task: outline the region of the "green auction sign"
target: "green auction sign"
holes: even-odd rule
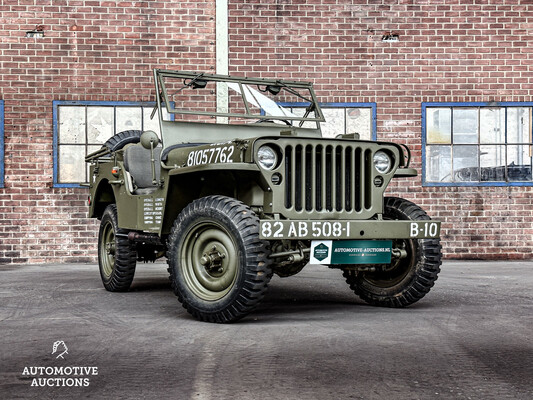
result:
[[[388,264],[391,262],[392,244],[392,240],[326,240],[324,241],[313,241],[311,251],[311,263],[324,264]]]
[[[370,240],[343,240],[339,241],[333,241],[332,243],[331,264],[387,264],[391,262],[391,255],[392,241],[388,240],[384,241]]]

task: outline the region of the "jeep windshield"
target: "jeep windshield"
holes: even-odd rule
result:
[[[179,119],[193,121],[226,123],[233,124],[256,123],[276,123],[307,128],[316,128],[319,122],[323,122],[324,118],[310,83],[252,78],[241,78],[201,73],[155,70],[155,77],[161,105],[169,114],[180,115]]]

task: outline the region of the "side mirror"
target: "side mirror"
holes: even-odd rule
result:
[[[146,149],[150,150],[156,147],[159,143],[159,139],[157,135],[154,131],[149,130],[143,132],[140,138],[140,142],[142,146]]]
[[[158,183],[156,177],[155,162],[154,153],[154,149],[159,143],[159,139],[157,135],[154,131],[149,130],[145,131],[141,134],[140,140],[142,147],[148,150],[150,150],[151,154],[151,162],[152,182],[155,186]]]

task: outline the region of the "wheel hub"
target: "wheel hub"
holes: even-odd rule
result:
[[[116,245],[112,242],[108,242],[105,246],[106,254],[109,255],[114,256],[116,251],[115,246]]]
[[[182,257],[184,278],[195,295],[207,301],[216,301],[225,296],[232,288],[237,278],[238,266],[238,255],[235,250],[236,244],[231,234],[223,227],[215,221],[208,220],[197,224],[186,235],[183,240]]]
[[[222,264],[222,260],[226,257],[226,253],[221,253],[217,248],[215,244],[209,253],[204,253],[200,260],[200,262],[205,268],[207,272],[211,274],[214,273],[223,273],[224,269]]]

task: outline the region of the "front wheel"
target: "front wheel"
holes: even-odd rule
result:
[[[187,311],[199,320],[222,323],[235,321],[243,317],[256,307],[262,298],[272,275],[267,247],[269,243],[259,239],[259,219],[250,208],[235,199],[223,196],[209,196],[194,201],[181,212],[175,222],[168,240],[168,268],[173,289],[179,300]]]
[[[392,264],[374,272],[363,272],[345,269],[343,274],[351,289],[362,299],[371,305],[393,307],[402,307],[412,304],[424,297],[429,291],[437,279],[440,268],[442,255],[439,239],[398,239],[393,241],[393,247],[402,250],[406,256],[400,259],[394,260]],[[430,220],[429,216],[417,205],[407,200],[393,197],[385,197],[384,219],[393,220]]]

